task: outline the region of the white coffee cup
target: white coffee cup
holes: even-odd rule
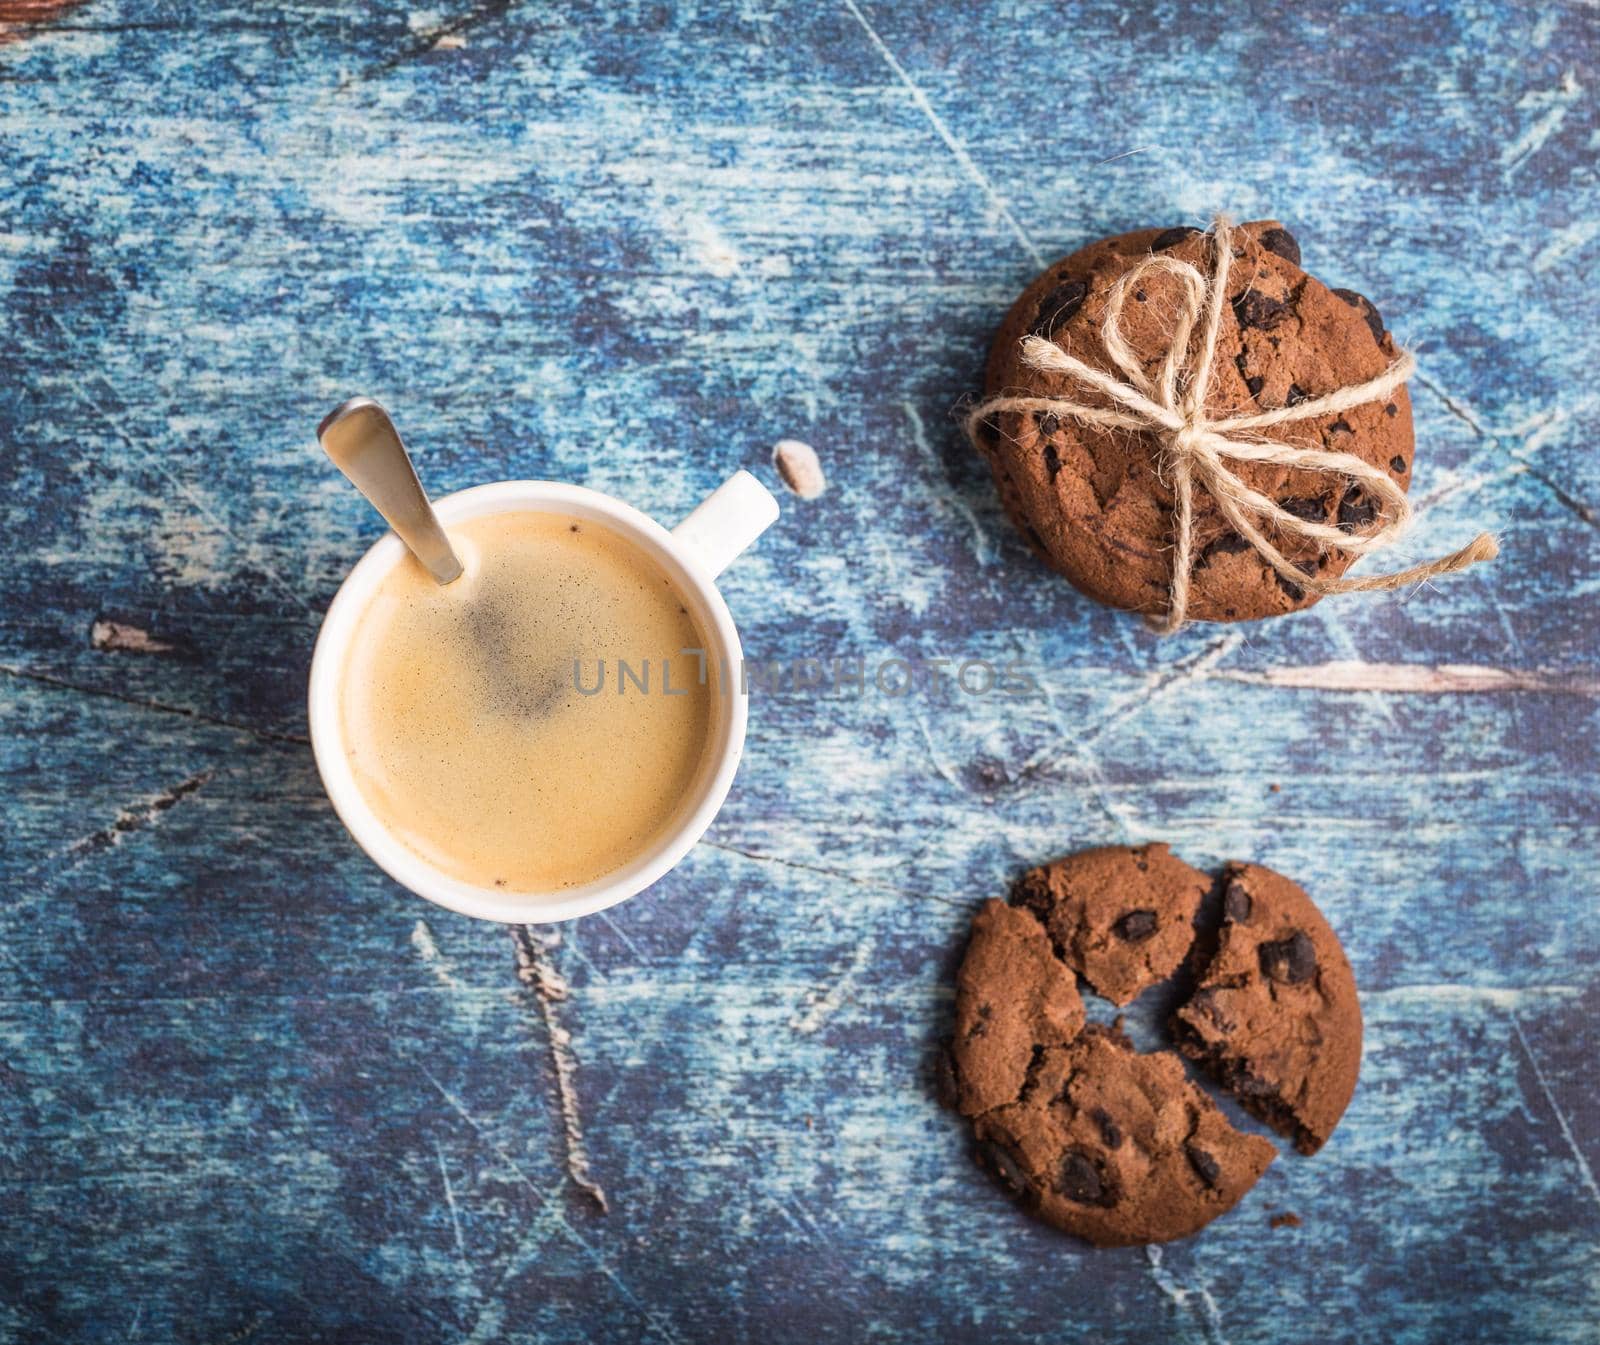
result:
[[[694,780],[669,832],[629,863],[589,883],[546,893],[516,893],[466,882],[437,869],[397,838],[368,805],[356,782],[344,736],[340,698],[350,645],[360,619],[386,575],[407,555],[404,544],[391,532],[375,543],[351,572],[328,607],[316,644],[310,672],[309,719],[314,756],[325,788],[340,819],[369,856],[394,879],[418,895],[454,911],[480,918],[517,923],[562,921],[605,909],[641,892],[674,867],[704,834],[726,797],[743,751],[748,705],[740,673],[742,648],[730,613],[714,580],[779,517],[776,499],[750,472],[738,471],[670,531],[627,503],[584,487],[544,481],[504,481],[464,490],[434,502],[444,528],[470,518],[506,512],[550,512],[604,525],[634,545],[675,584],[705,640],[707,665],[728,670],[715,697],[709,742]]]

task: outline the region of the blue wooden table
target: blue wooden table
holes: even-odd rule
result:
[[[1597,452],[1600,12],[1587,4],[1124,5],[478,4],[420,6],[92,0],[8,31],[0,53],[0,506],[7,564],[0,600],[0,1331],[3,1341],[1594,1341],[1600,1310],[1599,852],[1600,456]],[[304,679],[320,611],[381,525],[315,449],[318,416],[358,391],[392,407],[437,492],[516,475],[577,480],[675,520],[719,480],[789,435],[815,444],[830,477],[724,578],[752,657],[1021,659],[1040,695],[759,693],[742,773],[709,838],[648,895],[604,915],[518,935],[423,905],[362,858],[325,803],[305,738]],[[1214,207],[1286,222],[1315,274],[1365,292],[1419,355],[1416,560],[1494,528],[1503,558],[1423,593],[1337,600],[1267,625],[1195,628],[1167,642],[1081,599],[1028,556],[952,420],[1006,303],[1043,263],[1095,236],[1149,224],[1202,223]],[[1249,857],[1301,877],[1343,936],[1363,987],[1368,1049],[1357,1099],[1323,1154],[1282,1156],[1232,1216],[1169,1248],[1094,1252],[1020,1216],[969,1161],[964,1127],[934,1103],[930,1066],[971,912],[1032,861],[1085,845],[1157,837],[1197,864]]]

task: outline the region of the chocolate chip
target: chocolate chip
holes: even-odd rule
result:
[[[1386,331],[1378,309],[1364,296],[1354,291],[1346,289],[1334,289],[1333,293],[1347,303],[1359,309],[1373,335],[1376,342],[1381,346]]]
[[[1038,436],[1048,439],[1054,435],[1060,427],[1061,421],[1059,416],[1052,412],[1040,412],[1036,418],[1036,425]]]
[[[1267,330],[1277,327],[1291,315],[1290,305],[1253,289],[1246,289],[1232,304],[1240,328],[1256,328]]]
[[[1287,939],[1262,944],[1258,949],[1258,958],[1262,972],[1270,979],[1283,984],[1300,984],[1310,979],[1316,972],[1315,948],[1309,936],[1302,931],[1297,931]]]
[[[978,1161],[996,1176],[1013,1195],[1025,1195],[1027,1188],[1025,1173],[1013,1155],[1000,1145],[992,1142],[985,1141],[979,1143],[977,1150]]]
[[[1112,931],[1122,941],[1132,943],[1144,942],[1156,933],[1158,922],[1155,910],[1142,909],[1126,913],[1112,925]]]
[[[1165,230],[1156,237],[1150,245],[1152,253],[1166,250],[1174,246],[1191,236],[1202,232],[1193,226],[1180,226]]]
[[[1105,1207],[1115,1203],[1115,1197],[1091,1156],[1079,1150],[1070,1150],[1062,1157],[1055,1183],[1057,1189],[1065,1198],[1080,1203]]]
[[[1059,454],[1053,442],[1046,442],[1044,450],[1044,460],[1049,480],[1053,481],[1059,473],[1061,466]]]
[[[1353,485],[1348,488],[1339,505],[1337,519],[1339,527],[1347,531],[1355,531],[1364,528],[1375,520],[1379,512],[1377,502],[1371,498],[1358,486]]]
[[[1286,578],[1274,569],[1274,577],[1281,590],[1293,601],[1297,602],[1303,599],[1304,591],[1300,585]]]
[[[1081,307],[1088,293],[1088,287],[1086,281],[1069,279],[1056,286],[1041,300],[1034,323],[1030,330],[1034,335],[1048,337],[1053,329],[1071,319]]]
[[[1286,512],[1305,521],[1321,523],[1326,522],[1327,512],[1326,505],[1320,497],[1292,497],[1278,502],[1280,507]]]
[[[1264,386],[1264,378],[1257,376],[1246,377],[1246,386],[1252,397],[1258,397]]]
[[[1275,227],[1264,232],[1260,237],[1259,242],[1264,249],[1277,255],[1297,266],[1301,265],[1301,250],[1295,238],[1286,230],[1280,227]]]
[[[1396,416],[1398,411],[1397,405],[1391,402],[1386,404],[1384,409],[1387,416],[1392,417]]]
[[[1236,880],[1229,882],[1224,896],[1224,913],[1227,919],[1239,923],[1247,923],[1250,918],[1253,904],[1250,895],[1241,883]]]
[[[1216,555],[1247,553],[1253,549],[1252,545],[1239,534],[1230,531],[1222,534],[1204,546],[1196,562],[1197,567],[1207,565]]]
[[[1406,470],[1406,462],[1403,456],[1397,455],[1391,459],[1389,464],[1391,471],[1397,474],[1404,474]]]
[[[1294,406],[1309,399],[1310,395],[1297,384],[1291,383],[1286,396],[1286,406]]]
[[[1208,1187],[1215,1188],[1219,1183],[1221,1172],[1220,1164],[1211,1154],[1193,1144],[1186,1144],[1185,1153],[1192,1168]]]
[[[1100,1129],[1102,1139],[1107,1148],[1115,1150],[1122,1146],[1124,1135],[1112,1116],[1104,1108],[1096,1108],[1091,1113],[1091,1117]]]
[[[1353,429],[1347,421],[1341,418],[1329,424],[1329,429],[1330,433],[1342,433],[1346,434],[1353,433]]]
[[[1234,360],[1239,373],[1252,397],[1258,397],[1264,385],[1264,379],[1259,376],[1252,376],[1247,373],[1248,361],[1248,356],[1246,352],[1241,352]]]

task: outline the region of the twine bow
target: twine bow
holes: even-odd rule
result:
[[[999,411],[1046,412],[1095,426],[1147,433],[1158,439],[1174,492],[1176,538],[1167,614],[1151,623],[1167,634],[1185,624],[1194,559],[1193,497],[1196,483],[1210,494],[1233,529],[1285,579],[1315,594],[1393,589],[1464,569],[1499,554],[1494,538],[1483,533],[1465,547],[1444,557],[1391,573],[1353,578],[1321,578],[1292,563],[1264,534],[1257,521],[1272,523],[1279,532],[1361,556],[1394,542],[1413,514],[1405,494],[1389,475],[1352,454],[1294,445],[1266,436],[1262,431],[1339,412],[1388,396],[1415,371],[1414,357],[1404,352],[1376,377],[1330,394],[1252,415],[1211,419],[1205,408],[1233,255],[1230,220],[1219,215],[1211,228],[1213,267],[1209,280],[1193,265],[1159,254],[1146,258],[1120,277],[1107,292],[1100,339],[1122,379],[1082,362],[1050,340],[1031,334],[1023,339],[1023,363],[1036,370],[1067,375],[1079,385],[1102,394],[1112,405],[1095,404],[1068,396],[997,396],[974,405],[966,420],[967,435],[977,446],[979,423]],[[1228,462],[1274,464],[1341,475],[1359,483],[1377,502],[1375,518],[1351,531],[1298,517],[1242,481]],[[1129,294],[1158,274],[1175,278],[1180,296],[1168,350],[1153,380],[1121,333],[1121,315]],[[1199,323],[1199,346],[1191,360],[1188,347]]]

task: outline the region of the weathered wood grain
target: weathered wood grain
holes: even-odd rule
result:
[[[0,49],[0,518],[11,559],[0,590],[0,1340],[614,1340],[1589,1341],[1600,1313],[1600,1083],[1596,1083],[1600,458],[1592,450],[1599,254],[1597,11],[1580,4],[1038,5],[201,5],[90,0]],[[646,897],[568,928],[538,954],[569,995],[547,1015],[506,931],[424,907],[363,861],[325,804],[305,742],[304,677],[320,611],[378,525],[314,449],[317,416],[355,391],[393,408],[438,492],[522,474],[583,481],[671,519],[790,434],[817,446],[829,478],[724,579],[752,657],[1021,659],[1039,678],[1039,696],[758,694],[744,768],[710,838]],[[1334,600],[1287,620],[1155,641],[1134,622],[1086,604],[1027,557],[952,423],[1002,308],[1043,262],[1105,232],[1203,218],[1216,206],[1286,221],[1318,275],[1363,290],[1420,355],[1417,557],[1495,527],[1505,552],[1493,567],[1405,598]],[[1361,1089],[1334,1141],[1312,1161],[1287,1153],[1234,1215],[1164,1251],[1090,1252],[1016,1215],[967,1159],[963,1129],[934,1105],[927,1073],[969,913],[1027,863],[1082,844],[1155,836],[1198,863],[1248,856],[1303,877],[1343,936],[1364,989],[1369,1038]],[[583,1166],[610,1211],[574,1180],[566,1100],[577,1107]],[[551,1029],[572,1034],[561,1079]]]

